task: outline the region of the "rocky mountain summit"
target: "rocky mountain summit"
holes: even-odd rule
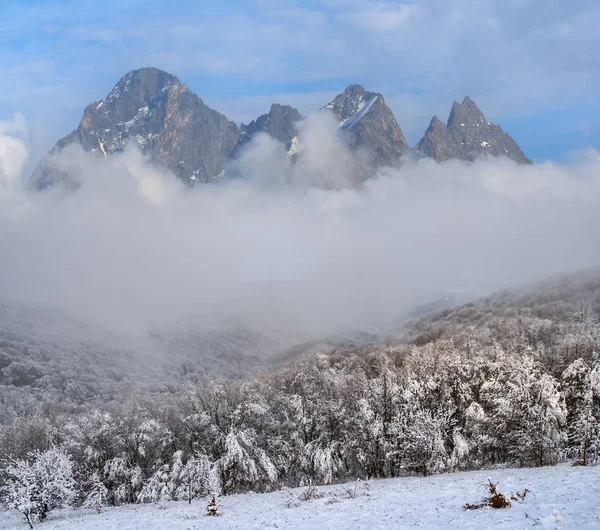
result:
[[[179,178],[189,183],[214,180],[223,171],[224,161],[236,146],[240,134],[237,125],[218,112],[211,109],[174,76],[155,68],[144,68],[127,73],[103,100],[88,105],[77,129],[59,141],[48,156],[44,158],[32,176],[35,185],[39,188],[47,187],[57,175],[52,156],[71,144],[78,143],[85,150],[101,156],[108,156],[123,149],[128,142],[134,143],[145,153],[150,153],[154,161],[174,172]]]
[[[261,116],[247,125],[241,125],[240,130],[240,135],[236,150],[248,144],[257,133],[265,133],[285,144],[289,148],[292,140],[297,134],[296,127],[296,123],[301,120],[301,116],[298,110],[288,105],[281,105],[276,103],[272,105],[269,113]]]
[[[344,135],[348,136],[349,143],[352,149],[365,148],[372,158],[372,162],[377,166],[391,165],[408,152],[409,147],[399,126],[392,112],[386,104],[383,95],[366,91],[362,86],[355,84],[348,87],[324,108],[333,112]]]
[[[446,126],[441,122],[438,117],[434,116],[424,136],[416,147],[416,152],[419,157],[433,158],[439,162],[453,158],[471,161],[482,156],[507,157],[518,163],[527,164],[532,163],[523,153],[515,141],[498,126],[488,121],[472,99],[467,96],[462,103],[454,102]]]
[[[230,161],[259,133],[265,133],[285,144],[289,152],[288,160],[292,162],[302,155],[298,150],[297,123],[302,118],[297,109],[287,105],[273,104],[270,111],[248,124],[239,126],[222,114],[210,108],[174,76],[156,68],[140,68],[125,75],[103,100],[88,105],[77,128],[59,141],[42,160],[32,175],[31,184],[41,190],[58,181],[75,187],[77,182],[58,165],[56,155],[69,146],[76,144],[97,156],[107,156],[122,151],[129,142],[151,156],[154,162],[172,171],[179,178],[189,185],[217,180],[224,174]],[[322,109],[332,112],[338,124],[339,133],[352,149],[366,152],[372,167],[394,165],[404,156],[412,152],[393,113],[387,105],[382,94],[370,92],[353,83]],[[435,116],[424,136],[415,149],[417,156],[433,158],[439,162],[454,158],[471,161],[482,155],[507,157],[519,163],[530,163],[514,140],[499,127],[489,122],[470,98],[466,97],[462,104],[455,102],[446,126]]]

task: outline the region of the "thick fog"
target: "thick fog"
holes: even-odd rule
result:
[[[27,159],[27,128],[22,115],[0,125],[0,294],[1,300],[60,307],[99,325],[139,332],[155,327],[210,326],[232,319],[265,328],[322,333],[346,327],[382,328],[412,306],[453,290],[478,294],[539,279],[553,273],[591,266],[600,263],[600,154],[595,151],[577,153],[569,164],[516,165],[506,160],[480,160],[474,163],[423,161],[405,164],[399,169],[385,168],[359,188],[368,161],[365,153],[350,153],[327,116],[316,114],[301,123],[297,164],[287,163],[286,147],[266,135],[255,138],[230,171],[242,177],[189,189],[134,148],[108,158],[98,158],[72,147],[60,155],[60,164],[83,183],[76,192],[58,187],[42,192],[28,191],[22,169]]]

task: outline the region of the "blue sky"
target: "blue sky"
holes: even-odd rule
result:
[[[596,0],[417,0],[411,1],[323,0],[185,1],[129,0],[77,1],[55,0],[2,0],[0,7],[0,72],[0,119],[7,119],[19,110],[29,122],[31,159],[37,158],[60,137],[75,128],[87,103],[103,98],[125,72],[141,66],[156,66],[175,74],[211,106],[238,122],[246,122],[267,111],[273,101],[295,105],[303,113],[322,106],[350,83],[358,82],[370,90],[383,93],[411,144],[418,142],[434,113],[447,120],[452,102],[470,94],[487,116],[512,134],[532,160],[562,160],[573,150],[600,146],[600,3]]]

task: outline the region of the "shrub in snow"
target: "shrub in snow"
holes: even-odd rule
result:
[[[210,516],[219,516],[220,514],[218,510],[218,507],[215,498],[215,496],[212,496],[211,500],[208,505],[207,508],[207,515]]]
[[[350,499],[354,499],[361,495],[368,495],[368,493],[370,486],[368,482],[361,482],[360,478],[355,481],[354,485],[350,484],[346,485],[343,489],[343,497]],[[359,491],[359,484],[361,484],[361,487]]]
[[[511,507],[510,500],[506,499],[505,495],[497,491],[497,484],[489,480],[487,486],[489,496],[484,498],[482,502],[478,504],[465,504],[464,508],[468,510],[477,509],[487,507],[498,509]],[[523,502],[529,490],[527,488],[522,492],[516,492],[515,494],[511,494],[511,500],[519,502]]]
[[[287,490],[287,497],[284,503],[284,506],[289,509],[290,508],[298,507],[300,504],[299,500],[296,496],[291,490]]]
[[[64,452],[55,447],[44,452],[34,452],[30,454],[28,459],[15,460],[10,462],[5,469],[6,481],[3,491],[6,505],[11,509],[17,510],[24,515],[27,523],[33,529],[33,523],[45,520],[51,510],[68,505],[72,502],[75,496],[75,482],[73,476],[71,459]]]
[[[300,495],[298,498],[302,501],[307,501],[321,498],[323,495],[317,487],[310,484]]]
[[[344,494],[347,498],[352,499],[356,498],[357,497],[357,493],[358,485],[359,480],[357,480],[353,486],[347,485],[344,489]]]

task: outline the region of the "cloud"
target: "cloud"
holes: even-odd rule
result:
[[[0,135],[0,178],[3,186],[12,186],[20,175],[23,167],[27,159],[27,149],[23,141],[9,136]]]
[[[24,140],[27,136],[27,125],[24,116],[20,113],[15,113],[13,119],[8,121],[0,121],[0,190],[9,190],[13,188],[21,174],[28,157],[28,151]]]
[[[349,152],[324,113],[309,117],[300,127],[301,155],[296,165],[285,164],[286,148],[267,136],[257,137],[242,154],[237,166],[242,178],[186,189],[169,173],[152,166],[147,158],[132,149],[108,158],[96,158],[75,148],[64,151],[60,162],[83,181],[75,193],[56,188],[40,193],[0,189],[0,244],[4,253],[0,265],[0,297],[4,300],[61,307],[82,319],[115,329],[140,332],[149,328],[172,328],[178,325],[204,327],[235,320],[261,330],[293,331],[309,338],[348,326],[372,330],[385,328],[409,308],[454,288],[477,294],[600,262],[596,228],[600,220],[600,155],[596,150],[578,154],[569,163],[520,166],[501,160],[480,160],[472,164],[456,161],[440,164],[426,160],[397,169],[384,168],[358,188],[351,185],[362,177],[363,154]]]
[[[123,156],[118,158],[115,162],[115,166],[118,170],[122,169],[136,181],[139,196],[154,205],[159,205],[167,203],[178,193],[181,193],[182,184],[173,175],[168,173],[153,166],[148,157],[143,155],[139,150],[129,147]]]
[[[14,115],[12,120],[6,121],[0,121],[0,135],[7,135],[19,137],[27,137],[28,131],[27,124],[25,118],[22,113],[16,112]]]
[[[372,5],[362,6],[357,10],[340,16],[341,19],[364,28],[370,31],[379,32],[383,32],[396,31],[406,27],[419,11],[418,5],[413,4],[403,3],[399,5],[393,5],[381,2],[377,2]]]
[[[366,156],[362,153],[353,153],[348,150],[341,137],[337,133],[337,123],[332,113],[326,112],[314,112],[298,124],[298,136],[300,155],[294,170],[295,183],[306,186],[321,187],[328,189],[343,189],[357,184],[366,170]]]
[[[81,26],[75,27],[69,30],[69,35],[75,39],[85,41],[111,43],[122,39],[124,37],[121,33],[108,28],[89,26]]]

